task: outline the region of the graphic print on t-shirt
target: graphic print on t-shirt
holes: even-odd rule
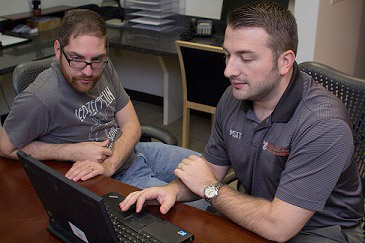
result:
[[[75,110],[75,116],[82,122],[88,122],[92,124],[90,128],[89,136],[89,140],[94,142],[99,141],[105,140],[105,137],[111,141],[110,148],[113,142],[120,136],[120,130],[115,120],[115,108],[112,104],[115,99],[113,94],[107,86],[100,94],[97,98],[94,99],[87,102],[79,108]]]

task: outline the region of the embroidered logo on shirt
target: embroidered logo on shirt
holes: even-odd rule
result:
[[[277,147],[270,143],[266,141],[264,141],[263,144],[263,150],[266,150],[272,154],[278,156],[288,156],[290,151],[288,149]]]
[[[235,138],[240,139],[241,139],[242,133],[234,130],[230,129],[229,135]]]

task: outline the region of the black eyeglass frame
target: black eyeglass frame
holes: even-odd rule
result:
[[[75,68],[82,69],[86,68],[89,64],[90,65],[92,69],[102,69],[106,67],[108,65],[109,59],[104,61],[100,61],[92,62],[83,61],[71,59],[68,57],[62,46],[60,46],[60,48],[68,63],[71,68]],[[75,66],[70,64],[73,62],[81,64],[83,63],[84,65],[83,67],[79,66]],[[97,65],[96,67],[92,65],[99,64],[103,63],[103,65],[99,67]]]

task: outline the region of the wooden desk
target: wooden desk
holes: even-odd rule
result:
[[[56,242],[59,240],[46,230],[48,223],[48,218],[20,162],[12,160],[0,158],[0,238],[2,242]],[[195,238],[194,242],[267,242],[263,238],[240,227],[229,220],[183,204],[176,204],[167,215],[160,215],[175,224],[194,234]],[[114,191],[126,196],[136,188],[106,177],[100,176],[79,184],[99,195]],[[65,162],[47,162],[46,164],[64,175],[71,165]],[[159,214],[159,208],[155,206],[151,206],[147,209]]]

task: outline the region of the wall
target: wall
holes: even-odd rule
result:
[[[306,61],[312,61],[314,58],[315,36],[316,36],[317,24],[318,9],[319,1],[317,0],[308,0],[304,1],[302,0],[295,0],[294,9],[294,15],[297,21],[299,42],[297,56],[296,60],[299,63]]]
[[[365,31],[365,27],[364,29],[365,23],[365,2],[363,5],[362,13],[362,17],[360,25],[359,40],[358,39],[359,46],[358,44],[355,65],[354,75],[357,77],[365,78]]]
[[[289,8],[294,14],[297,20],[299,35],[299,43],[297,57],[297,62],[299,63],[312,60],[319,61],[352,75],[365,78],[365,28],[360,28],[365,25],[365,4],[363,0],[341,0],[331,6],[330,2],[333,0],[290,0]],[[186,3],[184,5],[186,15],[212,18],[219,19],[223,0],[181,0]],[[30,10],[31,4],[31,0],[0,0],[0,15],[4,15],[22,12]],[[61,4],[75,6],[93,3],[101,5],[102,0],[42,0],[42,8],[52,7]]]
[[[364,69],[364,60],[360,60],[360,55],[364,57],[364,25],[361,25],[364,11],[364,0],[349,0],[341,1],[331,5],[329,0],[321,0],[319,3],[319,10],[317,30],[314,53],[314,60],[326,64],[343,72],[353,75],[358,76],[360,75],[364,77],[363,72],[361,75],[360,71]],[[358,54],[358,50],[362,50],[362,52]]]
[[[185,0],[185,14],[191,16],[196,16],[209,18],[216,19],[220,19],[221,11],[223,0]]]

